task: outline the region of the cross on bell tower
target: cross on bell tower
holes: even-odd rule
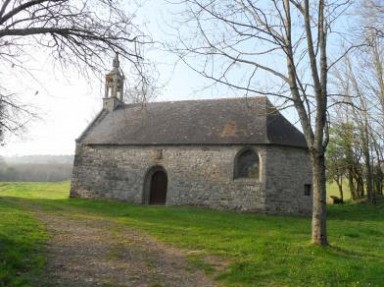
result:
[[[104,104],[104,108],[108,110],[114,110],[119,104],[123,103],[124,82],[125,78],[123,73],[120,67],[120,61],[117,52],[113,62],[113,67],[110,72],[106,74],[105,79],[105,87]]]

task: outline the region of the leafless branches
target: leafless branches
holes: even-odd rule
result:
[[[220,84],[239,89],[248,95],[255,94],[275,96],[284,98],[288,97],[301,107],[302,114],[313,115],[315,89],[319,90],[320,72],[324,75],[343,57],[358,46],[349,47],[328,57],[325,49],[321,49],[321,39],[327,38],[332,22],[351,5],[351,1],[316,1],[324,6],[320,7],[309,1],[261,1],[239,0],[235,1],[195,0],[186,0],[181,2],[188,7],[183,20],[178,27],[179,41],[177,45],[172,48],[186,64],[205,77],[215,81]],[[290,86],[291,81],[287,72],[287,58],[291,66],[298,93],[294,98],[290,90],[282,87]],[[322,72],[316,70],[324,58],[329,62]],[[315,118],[309,118],[312,125]],[[315,14],[320,10],[324,14]],[[323,81],[323,90],[327,81]],[[323,26],[318,25],[323,22]]]
[[[13,94],[8,94],[3,88],[0,91],[0,144],[2,144],[6,133],[10,133],[14,134],[23,130],[23,129],[30,120],[37,118],[37,114],[32,109],[21,104],[16,100]]]
[[[335,74],[337,80],[336,85],[343,97],[339,99],[349,104],[347,105],[337,106],[337,111],[332,114],[336,127],[342,125],[350,127],[357,136],[351,139],[344,135],[336,135],[345,147],[348,143],[349,147],[343,154],[345,160],[349,165],[344,174],[347,178],[353,198],[363,197],[365,191],[369,199],[373,204],[377,194],[383,194],[383,181],[381,168],[384,152],[384,142],[382,136],[384,129],[384,40],[378,31],[384,31],[384,11],[381,1],[371,0],[363,0],[360,7],[356,12],[356,19],[355,36],[357,40],[365,44],[348,56],[343,58]],[[361,171],[357,173],[351,166],[358,166]],[[357,182],[364,183],[357,186]]]
[[[132,16],[127,16],[123,11],[118,9],[117,1],[91,0],[76,1],[72,0],[6,0],[0,7],[0,38],[1,56],[12,63],[19,52],[25,52],[24,45],[35,45],[48,48],[53,57],[65,63],[78,64],[82,62],[96,70],[106,54],[117,52],[137,67],[137,72],[141,73],[140,65],[142,64],[141,45],[149,41],[132,22]]]
[[[327,119],[329,102],[328,83],[329,70],[355,48],[351,46],[344,50],[339,49],[330,55],[328,49],[329,41],[331,40],[332,26],[352,4],[352,0],[282,0],[278,1],[242,0],[184,0],[179,3],[186,6],[184,18],[178,27],[179,43],[173,49],[185,63],[203,76],[219,84],[242,91],[246,95],[266,95],[280,99],[288,105],[292,105],[297,113],[310,151],[314,186],[314,204],[312,241],[318,244],[327,245],[325,222],[325,179],[324,156],[329,137],[328,133],[329,127]]]
[[[140,89],[143,94],[149,90],[152,83],[149,64],[143,56],[143,45],[152,41],[133,23],[134,17],[134,10],[130,16],[120,7],[121,3],[116,0],[5,0],[0,2],[0,73],[6,73],[11,68],[29,69],[25,66],[25,59],[32,56],[34,49],[42,51],[65,68],[76,67],[81,72],[89,70],[102,71],[116,53],[125,59],[129,67],[131,82],[135,89]],[[0,87],[6,89],[6,83],[0,81]]]

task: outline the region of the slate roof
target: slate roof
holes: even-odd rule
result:
[[[287,146],[306,147],[305,139],[302,133],[280,114],[265,97],[255,97],[253,98],[240,98],[182,101],[148,103],[145,107],[139,104],[122,105],[112,112],[103,110],[78,140],[79,143],[95,145],[212,145],[251,144],[274,144]]]

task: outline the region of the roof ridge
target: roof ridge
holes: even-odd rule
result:
[[[202,102],[222,102],[239,101],[243,101],[245,102],[249,100],[251,101],[256,100],[265,100],[270,103],[267,97],[265,96],[256,96],[254,97],[241,97],[221,98],[210,98],[198,99],[178,100],[174,100],[156,101],[145,103],[137,103],[123,104],[125,105],[123,107],[127,108],[132,107],[136,107],[141,105],[144,107],[147,105],[157,104],[174,103]]]

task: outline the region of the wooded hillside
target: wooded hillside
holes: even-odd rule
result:
[[[69,155],[62,155],[58,156],[48,155],[36,155],[32,156],[22,156],[3,158],[0,159],[0,181],[21,181],[44,182],[53,182],[67,180],[70,178],[72,170],[73,156]]]

